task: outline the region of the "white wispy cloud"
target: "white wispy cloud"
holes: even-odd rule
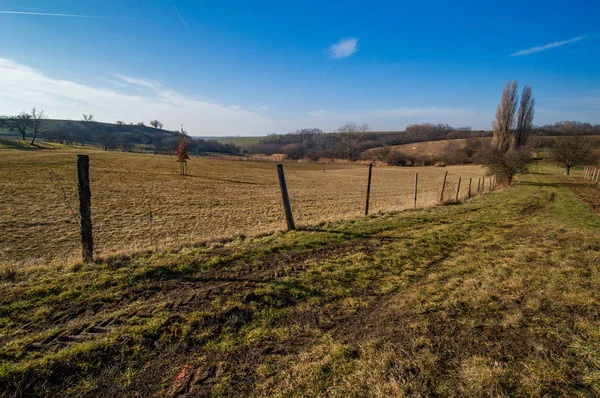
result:
[[[329,49],[329,55],[331,59],[345,58],[350,56],[358,51],[358,39],[354,38],[345,38],[331,45]]]
[[[510,55],[511,57],[518,56],[526,55],[534,53],[542,52],[543,51],[579,41],[588,37],[588,35],[584,35],[567,40],[553,42],[545,45],[537,46],[516,52]]]
[[[77,118],[83,113],[93,113],[96,120],[110,122],[121,120],[129,122],[158,119],[162,121],[166,128],[176,129],[182,122],[193,135],[235,135],[239,134],[258,135],[276,131],[277,124],[272,120],[238,105],[229,106],[191,98],[153,81],[116,74],[114,76],[127,87],[96,87],[68,80],[53,78],[37,70],[9,59],[0,58],[0,107],[3,113],[14,114],[35,106],[46,111],[49,117],[62,119]],[[131,95],[129,88],[143,88]]]
[[[116,74],[113,75],[123,81],[142,88],[153,90],[158,90],[162,87],[159,83],[144,79],[136,78],[114,73]]]
[[[245,106],[238,104],[222,104],[200,97],[185,95],[167,87],[162,83],[147,79],[117,74],[92,79],[102,87],[49,76],[38,69],[32,68],[10,59],[0,58],[0,109],[2,113],[13,114],[36,107],[45,110],[49,117],[60,119],[79,118],[81,114],[93,114],[98,121],[113,122],[117,120],[136,122],[158,119],[169,129],[177,129],[183,123],[192,135],[216,136],[247,135],[264,135],[277,132],[286,132],[309,126],[319,127],[326,131],[333,131],[340,125],[349,120],[369,124],[373,130],[399,130],[409,124],[425,122],[438,123],[449,123],[453,125],[470,125],[476,128],[487,128],[494,109],[484,112],[461,108],[427,107],[404,107],[349,109],[327,109],[310,112],[294,112],[283,110],[272,110],[264,105]]]

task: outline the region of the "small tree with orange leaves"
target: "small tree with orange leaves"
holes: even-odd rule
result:
[[[187,160],[189,157],[187,151],[187,142],[184,131],[182,125],[181,130],[180,141],[179,145],[177,149],[177,161],[180,165],[180,175],[187,175]]]

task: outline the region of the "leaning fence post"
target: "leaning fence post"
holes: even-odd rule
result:
[[[458,178],[458,183],[456,193],[455,201],[458,202],[459,198],[459,195],[461,183],[461,177]]]
[[[89,175],[89,155],[77,155],[78,186],[79,200],[80,224],[80,228],[82,248],[82,255],[84,263],[93,261],[93,239],[91,213],[91,195]]]
[[[440,202],[443,203],[444,197],[444,192],[447,178],[448,172],[449,171],[445,171],[442,187],[440,198]]]
[[[468,199],[472,198],[471,197],[471,189],[472,181],[472,177],[469,178],[468,193]]]
[[[583,175],[584,180],[587,176],[588,166],[585,166],[584,168]]]
[[[368,215],[369,207],[370,192],[371,188],[372,168],[373,164],[371,162],[369,165],[368,177],[367,192],[366,197],[365,216]]]
[[[481,181],[481,177],[478,178],[478,182],[477,193],[481,192],[480,191]]]
[[[415,173],[414,193],[414,208],[416,208],[417,204],[417,200],[418,182],[418,173]]]
[[[286,183],[285,178],[283,166],[282,164],[278,164],[277,167],[279,180],[284,208],[287,225],[289,230],[294,230],[295,228],[290,201],[289,202],[289,197]]]
[[[482,189],[481,187],[482,192],[485,192],[485,177],[482,177]]]

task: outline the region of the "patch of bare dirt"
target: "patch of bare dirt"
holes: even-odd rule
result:
[[[558,178],[561,183],[575,193],[578,198],[591,206],[596,214],[600,216],[600,185],[591,183],[590,182],[580,178],[575,178],[564,176]]]

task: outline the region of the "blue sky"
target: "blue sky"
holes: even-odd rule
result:
[[[536,125],[567,119],[600,123],[600,1],[543,2],[479,1],[468,2],[240,1],[70,1],[62,0],[14,1],[0,0],[0,115],[35,107],[45,109],[49,117],[79,119],[82,113],[93,113],[99,121],[147,122],[156,117],[172,130],[181,124],[194,135],[261,135],[315,126],[330,132],[346,120],[369,124],[373,130],[399,130],[412,123],[447,122],[453,125],[489,129],[503,85],[508,79],[531,85],[537,102]]]

